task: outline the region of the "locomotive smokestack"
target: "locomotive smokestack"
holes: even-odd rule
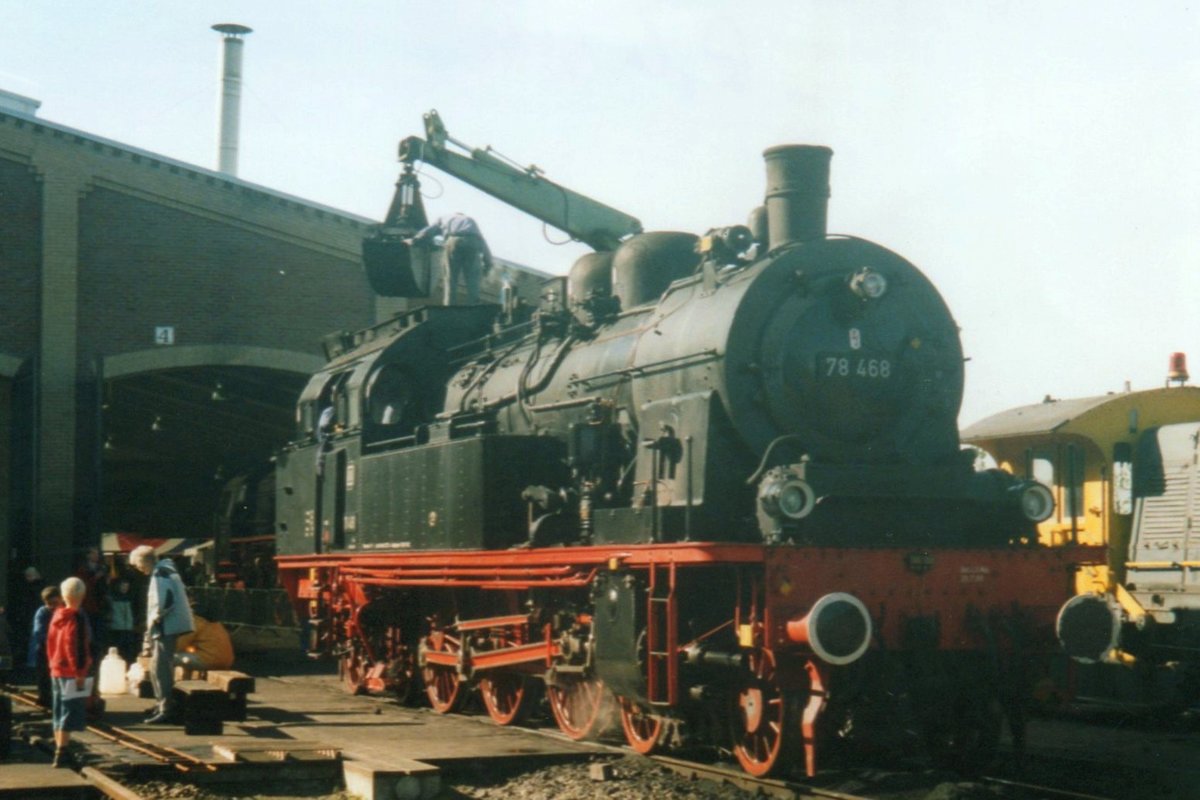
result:
[[[773,250],[786,244],[823,239],[827,229],[827,207],[830,194],[829,179],[832,149],[822,146],[798,145],[784,145],[767,149],[764,153],[767,171],[767,189],[765,202],[769,235],[769,249]]]
[[[242,78],[242,58],[244,43],[242,37],[252,32],[251,28],[239,24],[224,23],[211,26],[223,36],[222,83],[222,96],[219,121],[219,148],[218,171],[235,176],[237,172],[240,114],[240,93]]]

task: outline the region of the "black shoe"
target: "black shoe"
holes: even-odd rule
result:
[[[57,768],[71,769],[75,767],[75,763],[71,754],[67,751],[63,749],[56,749],[52,763],[52,768]]]

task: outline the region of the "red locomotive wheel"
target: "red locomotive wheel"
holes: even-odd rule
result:
[[[734,699],[735,705],[732,721],[733,752],[743,769],[752,776],[761,777],[771,774],[789,759],[798,742],[801,726],[795,721],[789,697],[778,687],[773,654],[766,651],[756,651],[749,659],[750,672]]]
[[[415,654],[412,650],[406,649],[388,666],[388,680],[396,695],[396,699],[403,704],[411,705],[419,702],[419,690],[420,682],[418,678]]]
[[[503,673],[496,673],[480,680],[479,691],[489,715],[498,725],[508,725],[520,723],[527,717],[532,707],[532,697],[534,693],[527,678],[519,674]]]
[[[663,719],[650,713],[640,706],[621,697],[620,702],[622,727],[629,745],[636,752],[642,755],[649,755],[661,749],[664,729]]]
[[[462,684],[456,668],[437,664],[427,663],[422,667],[422,676],[431,706],[436,713],[446,714],[457,710],[463,697]],[[431,652],[458,653],[460,648],[459,641],[443,632],[435,631],[425,638],[425,648]]]
[[[600,680],[559,674],[556,685],[548,685],[546,691],[552,713],[561,731],[572,740],[581,740],[599,734],[605,725],[604,711],[607,691]]]

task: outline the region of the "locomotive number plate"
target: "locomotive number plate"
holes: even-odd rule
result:
[[[888,380],[894,375],[895,368],[891,360],[887,358],[874,357],[858,353],[852,354],[823,354],[818,357],[818,374],[824,378],[843,379]]]

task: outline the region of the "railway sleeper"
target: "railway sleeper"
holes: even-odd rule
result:
[[[185,733],[189,735],[219,735],[223,733],[223,721],[231,715],[230,698],[227,692],[204,681],[193,680],[178,682],[173,688],[183,721]]]

